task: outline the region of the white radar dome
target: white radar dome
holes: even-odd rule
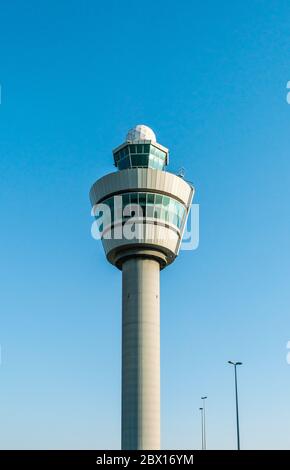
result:
[[[126,137],[126,141],[137,142],[135,141],[145,140],[149,140],[153,142],[156,142],[156,138],[155,134],[152,129],[147,126],[143,125],[138,125],[133,128],[129,130]]]

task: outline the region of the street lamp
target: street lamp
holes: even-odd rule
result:
[[[237,366],[242,365],[242,362],[238,362],[228,361],[228,363],[234,366],[235,382],[235,389],[236,407],[236,416],[237,434],[237,449],[240,450],[240,439],[239,422],[239,418],[238,401],[238,397],[237,378]]]
[[[203,425],[204,427],[203,422],[203,409],[201,406],[199,409],[201,412],[201,436],[202,450],[204,450],[204,438]]]
[[[206,396],[201,397],[201,398],[203,405],[203,434],[204,450],[206,450],[206,412],[205,401],[207,398],[207,396]]]

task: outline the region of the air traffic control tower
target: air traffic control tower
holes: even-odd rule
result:
[[[106,175],[95,182],[90,191],[90,198],[99,227],[103,246],[108,261],[122,271],[122,440],[121,447],[125,450],[160,449],[160,271],[173,262],[178,255],[184,228],[194,192],[194,188],[181,177],[165,171],[168,160],[168,149],[157,143],[154,132],[146,126],[140,124],[128,132],[125,142],[113,151],[114,163],[118,171]]]

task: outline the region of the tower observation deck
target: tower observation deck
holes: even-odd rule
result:
[[[169,150],[158,143],[154,132],[147,126],[139,125],[129,131],[123,144],[113,150],[114,163],[118,171],[105,175],[93,184],[90,193],[90,198],[99,227],[101,238],[107,260],[122,271],[122,432],[121,447],[125,450],[160,449],[160,270],[173,262],[178,254],[187,217],[194,192],[193,187],[182,178],[164,170],[169,162]]]

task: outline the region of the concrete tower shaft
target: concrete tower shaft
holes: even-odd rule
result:
[[[159,263],[152,259],[134,257],[124,262],[122,272],[122,307],[123,311],[122,324],[122,449],[160,449],[160,308],[159,289],[160,268]]]

